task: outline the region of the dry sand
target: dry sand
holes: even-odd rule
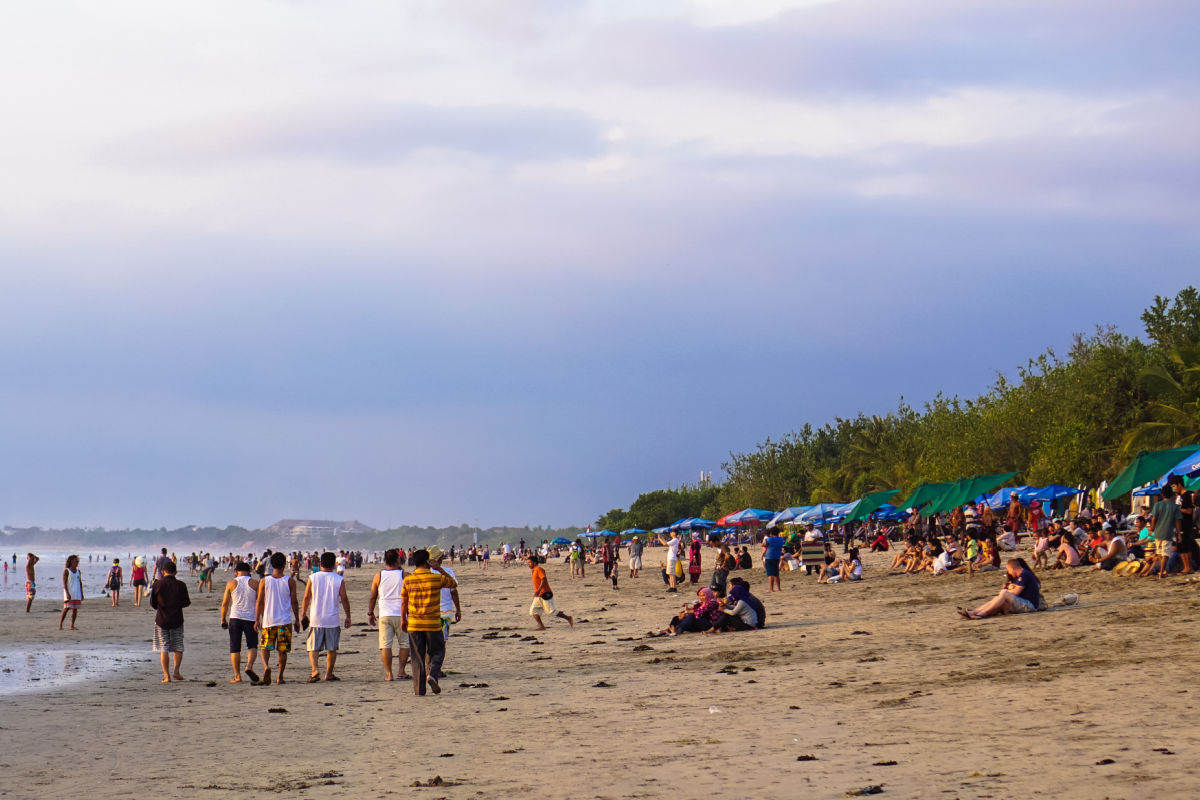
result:
[[[744,573],[769,610],[767,631],[648,639],[688,595],[664,594],[657,569],[612,591],[597,568],[579,582],[558,562],[548,569],[558,605],[580,619],[574,631],[557,619],[530,641],[528,568],[460,566],[464,617],[449,644],[443,695],[413,698],[410,683],[383,683],[375,633],[362,626],[372,567],[350,573],[354,628],[344,633],[338,683],[307,684],[307,654],[294,653],[286,686],[231,685],[225,632],[219,628],[218,595],[196,595],[186,615],[185,683],[164,685],[151,646],[153,612],[97,597],[86,600],[76,633],[57,631],[57,595],[47,588],[28,616],[21,601],[0,602],[0,668],[12,669],[0,719],[0,798],[110,796],[226,797],[232,792],[285,792],[307,797],[539,798],[834,798],[874,784],[895,798],[1195,798],[1200,782],[1187,774],[1200,751],[1195,678],[1198,584],[1125,578],[1081,570],[1042,573],[1044,594],[1051,603],[1068,591],[1082,595],[1078,607],[980,622],[960,621],[953,606],[983,601],[999,588],[999,576],[888,576],[883,556],[869,556],[863,583],[823,587],[797,573],[784,573],[784,592],[769,595],[760,568]],[[77,681],[46,688],[37,670],[66,662]],[[448,785],[413,789],[436,775]]]

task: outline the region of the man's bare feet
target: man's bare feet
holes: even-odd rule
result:
[[[230,683],[238,683],[243,682],[241,677],[237,676],[229,680]]]
[[[281,677],[276,680],[276,685],[283,685],[285,684],[285,680]]]
[[[171,680],[169,676],[165,676],[162,680],[161,682],[164,683],[169,683]]]
[[[68,628],[70,629],[68,630],[75,631],[79,630],[76,626],[72,625]]]
[[[187,680],[181,675],[177,671],[172,677],[173,680],[177,682],[183,681]]]

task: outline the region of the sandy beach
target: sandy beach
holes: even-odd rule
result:
[[[1045,795],[1060,798],[1196,797],[1198,783],[1186,772],[1200,750],[1194,660],[1200,584],[1120,578],[1087,570],[1040,573],[1048,602],[1075,591],[1080,604],[1062,610],[976,622],[960,621],[953,609],[994,595],[1000,576],[888,576],[884,555],[870,555],[863,583],[822,587],[800,573],[783,573],[784,591],[768,595],[760,567],[743,573],[769,610],[769,628],[757,632],[648,638],[689,595],[665,593],[656,569],[612,590],[597,569],[574,581],[560,562],[547,567],[558,606],[579,619],[574,630],[558,619],[536,635],[527,612],[531,588],[527,567],[460,565],[464,616],[448,646],[443,695],[414,698],[410,683],[384,683],[375,633],[363,625],[372,566],[349,573],[354,628],[344,633],[338,683],[307,684],[307,654],[294,653],[286,686],[231,685],[226,634],[219,626],[219,594],[196,595],[186,614],[185,683],[164,685],[152,649],[153,611],[133,608],[130,593],[116,610],[98,593],[86,601],[75,633],[57,630],[58,593],[48,588],[57,565],[42,563],[44,590],[28,616],[21,601],[0,601],[0,689],[3,701],[0,798],[56,798],[100,792],[120,796],[222,797],[231,792],[286,792],[306,797],[559,798],[836,797],[877,785],[885,797],[991,798]],[[438,776],[444,785],[413,787]]]

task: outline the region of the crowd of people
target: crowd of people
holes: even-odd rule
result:
[[[1017,494],[1003,517],[971,502],[945,516],[912,514],[900,527],[879,521],[824,532],[812,525],[785,534],[768,530],[761,543],[761,559],[768,593],[780,591],[784,568],[816,574],[818,584],[850,583],[864,578],[859,545],[878,551],[895,550],[890,569],[899,574],[1003,572],[1003,586],[994,598],[974,609],[957,609],[964,619],[1033,612],[1046,606],[1035,570],[1094,568],[1120,575],[1189,575],[1199,563],[1200,515],[1193,494],[1168,481],[1146,514],[1086,509],[1067,519],[1016,510]],[[336,670],[341,630],[353,624],[344,578],[346,571],[374,562],[382,567],[372,578],[366,617],[369,625],[377,626],[384,681],[412,679],[414,694],[439,693],[450,628],[463,616],[453,564],[476,560],[486,570],[490,546],[456,548],[392,549],[366,557],[362,551],[285,552],[266,550],[260,557],[192,553],[183,558],[199,592],[212,591],[214,575],[222,567],[233,573],[223,586],[220,625],[228,631],[233,683],[284,684],[294,632],[305,634],[310,682],[339,680]],[[637,535],[625,543],[629,579],[640,576],[645,546],[661,546],[666,556],[660,575],[669,594],[686,581],[695,588],[696,598],[675,612],[665,626],[649,635],[712,634],[760,629],[766,626],[766,610],[743,575],[754,566],[748,546],[674,532],[644,543]],[[113,559],[103,587],[116,608],[126,582],[133,588],[135,608],[146,599],[155,611],[154,650],[160,654],[164,682],[181,681],[184,609],[191,603],[188,585],[178,577],[177,559],[164,548],[152,564],[136,556],[127,579],[119,559]],[[521,558],[530,568],[534,596],[529,611],[537,630],[546,630],[545,618],[565,620],[573,628],[575,619],[556,605],[544,564],[562,555],[572,578],[584,578],[588,564],[602,564],[605,578],[617,590],[623,544],[613,536],[586,544],[580,538],[564,547],[544,541],[537,548],[503,543],[496,549],[505,565]],[[70,555],[61,574],[63,605],[58,624],[74,630],[85,595],[79,555]],[[26,563],[27,613],[36,595],[37,555],[29,552]],[[712,560],[709,581],[701,586],[707,551]]]

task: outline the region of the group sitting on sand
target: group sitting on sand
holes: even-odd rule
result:
[[[666,627],[656,632],[649,632],[651,636],[675,635],[683,633],[702,633],[706,634],[760,629],[766,627],[766,613],[762,602],[750,592],[750,584],[742,578],[734,577],[729,580],[730,586],[727,596],[720,588],[702,587],[697,592],[697,599],[684,607],[671,618]]]

